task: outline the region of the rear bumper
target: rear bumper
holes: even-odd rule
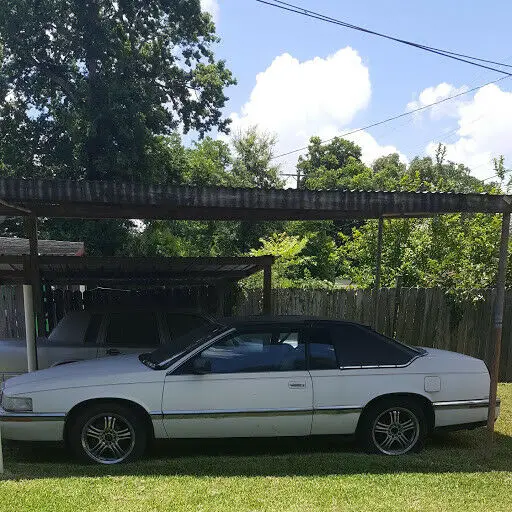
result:
[[[8,412],[0,408],[0,425],[2,437],[9,440],[30,441],[61,441],[63,437],[65,418],[65,413],[48,414],[44,413],[14,413]]]
[[[487,421],[489,403],[489,399],[478,399],[476,400],[450,401],[434,403],[435,423],[435,428],[444,430],[449,429],[456,430],[468,428],[476,428],[475,426],[485,425]],[[497,400],[495,414],[495,420],[499,417],[500,411],[500,400]]]

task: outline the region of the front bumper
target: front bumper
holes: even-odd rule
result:
[[[61,441],[63,437],[65,418],[65,413],[55,413],[51,414],[45,413],[16,413],[8,412],[0,407],[0,426],[3,439],[25,441]]]

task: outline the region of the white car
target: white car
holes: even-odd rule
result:
[[[151,438],[201,438],[322,435],[327,434],[355,434],[366,450],[391,455],[400,455],[420,448],[426,435],[436,429],[458,429],[479,427],[486,423],[489,392],[489,374],[483,360],[440,350],[409,347],[358,324],[298,317],[262,318],[221,322],[214,327],[202,327],[182,337],[170,346],[163,346],[150,353],[78,362],[15,377],[5,382],[0,411],[2,434],[6,439],[33,441],[65,440],[77,455],[86,460],[109,464],[135,459],[142,454]]]

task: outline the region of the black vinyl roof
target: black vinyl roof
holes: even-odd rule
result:
[[[219,319],[220,324],[231,327],[252,326],[282,324],[295,324],[300,325],[308,323],[321,323],[338,324],[340,323],[354,325],[365,328],[370,328],[369,326],[355,322],[341,319],[335,319],[324,317],[301,315],[253,315],[255,316],[237,317],[230,317]]]

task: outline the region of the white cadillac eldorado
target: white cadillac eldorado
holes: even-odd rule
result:
[[[73,363],[15,377],[5,382],[1,394],[0,423],[4,439],[32,441],[65,441],[81,459],[109,464],[130,460],[142,455],[151,438],[189,438],[299,436],[330,434],[355,434],[365,450],[390,455],[399,455],[420,449],[426,436],[435,429],[467,429],[485,425],[489,400],[489,373],[483,361],[459,354],[439,350],[409,347],[358,324],[348,322],[299,317],[262,317],[224,321],[202,327],[150,353],[126,355]]]

